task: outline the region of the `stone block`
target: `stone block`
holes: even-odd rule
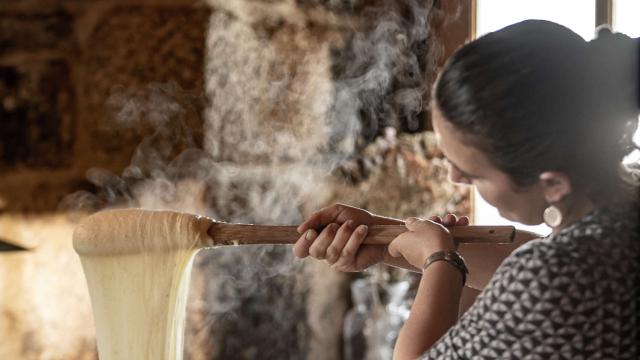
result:
[[[304,27],[294,21],[279,21],[275,27],[268,21],[254,21],[243,16],[241,12],[256,6],[276,11],[283,11],[282,16],[296,17],[297,9],[305,13],[312,4],[300,4],[289,1],[266,2],[260,1],[242,1],[224,4],[214,1],[213,5],[226,10],[213,13],[209,28],[206,71],[207,93],[210,103],[207,114],[208,126],[206,136],[207,149],[217,160],[243,162],[317,161],[332,164],[350,156],[384,133],[385,128],[392,127],[401,132],[420,132],[427,128],[427,118],[423,110],[429,92],[428,79],[434,69],[430,57],[434,50],[428,24],[431,8],[402,1],[383,7],[376,4],[369,8],[366,26],[327,25],[319,26],[303,21]],[[329,3],[316,5],[330,12]],[[283,8],[291,8],[291,12],[284,12]]]
[[[68,49],[74,46],[71,39],[73,31],[73,15],[65,10],[59,9],[59,10],[47,12],[25,12],[4,10],[0,11],[0,54],[5,54],[16,51],[36,51],[60,49],[64,48]]]
[[[14,169],[18,167],[41,168],[62,168],[71,165],[75,138],[75,125],[74,92],[68,62],[61,60],[26,62],[13,65],[0,65],[0,133],[0,170]]]
[[[223,12],[212,14],[207,42],[206,86],[209,101],[205,139],[206,149],[216,160],[240,163],[273,163],[303,161],[317,152],[317,148],[326,143],[328,134],[325,124],[332,94],[329,52],[330,44],[341,39],[340,33],[331,30],[299,28],[286,24],[271,31],[242,22]]]
[[[140,144],[143,136],[162,130],[157,125],[174,121],[185,121],[196,131],[201,131],[200,105],[203,88],[204,45],[209,9],[202,7],[168,6],[118,6],[103,14],[89,37],[84,65],[86,73],[82,80],[83,106],[82,119],[89,139],[108,139],[90,142],[87,146],[95,150],[93,155],[94,161],[117,163],[121,166],[126,165],[136,145]],[[176,108],[163,107],[166,98],[185,100]],[[165,98],[155,96],[164,91]]]
[[[301,28],[312,26],[326,26],[351,28],[362,25],[367,22],[365,18],[371,14],[366,11],[375,8],[379,8],[390,3],[380,0],[263,0],[236,0],[232,1],[220,0],[206,0],[212,7],[223,10],[243,22],[250,24],[258,24],[264,27],[277,27],[286,24]]]
[[[427,218],[433,215],[444,215],[449,212],[461,215],[470,215],[471,208],[469,187],[451,183],[448,179],[448,169],[443,155],[439,149],[433,131],[417,134],[407,134],[393,135],[378,139],[364,148],[358,156],[341,164],[336,170],[344,178],[348,180],[343,187],[335,191],[335,200],[365,208],[374,213],[401,219],[411,216]]]

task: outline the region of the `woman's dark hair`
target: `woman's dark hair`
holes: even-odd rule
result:
[[[447,62],[435,85],[435,101],[443,116],[466,136],[469,142],[484,152],[497,168],[508,174],[517,186],[532,185],[543,171],[562,171],[570,176],[573,184],[587,192],[593,202],[602,203],[621,182],[622,159],[636,148],[632,137],[638,125],[638,116],[640,105],[638,69],[639,41],[601,28],[597,39],[587,42],[567,28],[551,22],[539,20],[527,20],[488,34],[459,48]]]

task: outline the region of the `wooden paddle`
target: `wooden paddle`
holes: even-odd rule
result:
[[[231,245],[288,244],[294,244],[300,237],[295,226],[281,226],[223,223],[217,222],[210,218],[169,211],[157,211],[134,209],[104,211],[91,215],[76,227],[74,234],[74,248],[80,255],[109,255],[155,251],[182,248],[202,248]],[[461,243],[511,243],[515,235],[515,228],[511,226],[457,226],[449,229],[456,240]],[[408,230],[402,225],[371,225],[364,244],[389,244],[396,236]]]
[[[214,222],[207,232],[214,240],[217,245],[283,244],[294,244],[301,235],[296,230],[296,226],[279,226],[224,223]],[[459,226],[448,228],[455,240],[460,243],[511,243],[515,235],[515,228],[511,226],[475,226]],[[405,225],[371,225],[368,230],[368,234],[364,241],[365,244],[388,244],[399,235],[407,231]]]

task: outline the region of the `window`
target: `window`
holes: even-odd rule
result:
[[[615,0],[613,3],[613,12],[612,16],[613,28],[616,31],[622,32],[631,37],[640,37],[640,1],[636,0]]]
[[[539,19],[552,21],[563,25],[573,30],[587,40],[593,39],[595,26],[596,6],[595,0],[480,0],[476,0],[476,37],[520,21],[528,19]]]
[[[640,1],[636,0],[616,0],[613,2],[612,21],[612,26],[615,31],[623,33],[631,37],[640,37],[640,22],[637,17],[640,13]],[[640,162],[640,151],[636,150],[624,160],[625,163]],[[640,144],[640,129],[638,129],[634,136],[634,141],[636,144]]]
[[[593,39],[595,33],[596,5],[596,0],[476,0],[476,25],[475,32],[476,36],[481,36],[489,32],[497,30],[505,26],[527,19],[540,19],[552,21],[568,27],[587,40]],[[550,228],[545,225],[529,226],[512,222],[502,217],[496,209],[483,200],[476,190],[473,195],[474,212],[472,221],[476,224],[511,224],[518,228],[535,232],[544,235],[550,233]],[[629,0],[625,2],[632,3],[637,7],[638,0]],[[627,22],[634,23],[631,19]]]

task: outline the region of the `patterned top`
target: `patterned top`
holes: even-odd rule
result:
[[[640,359],[640,241],[638,203],[596,210],[554,236],[533,240],[520,247],[505,260],[472,306],[448,332],[421,358],[424,359]]]

